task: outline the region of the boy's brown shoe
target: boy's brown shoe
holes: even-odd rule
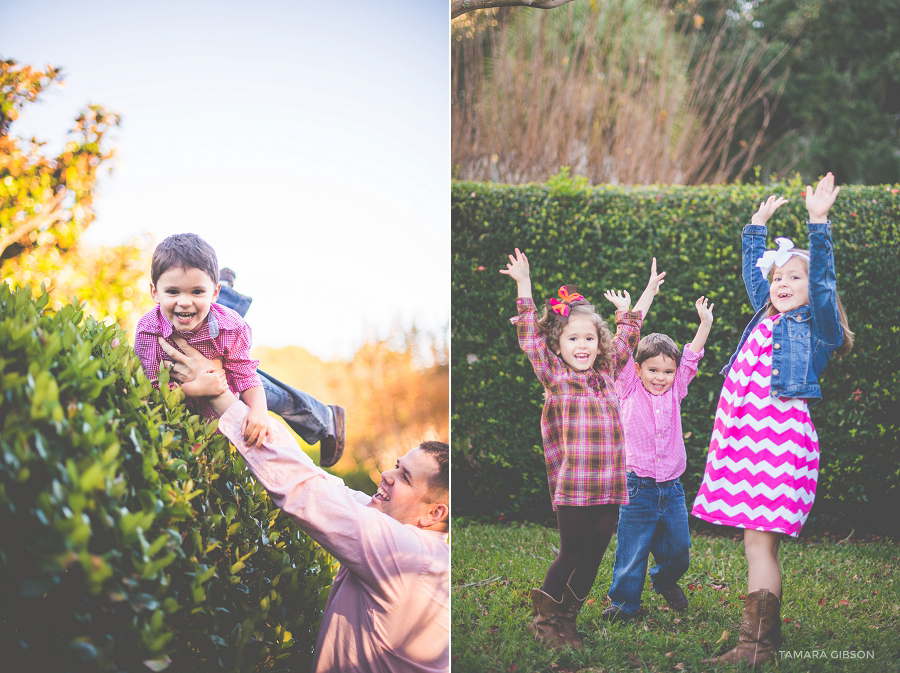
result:
[[[333,415],[334,429],[334,435],[330,434],[321,440],[320,445],[320,466],[325,467],[330,467],[336,464],[343,454],[345,443],[345,410],[342,406],[334,405],[329,405]]]
[[[632,614],[629,613],[620,607],[615,605],[611,605],[603,610],[600,617],[603,620],[613,622],[624,622],[633,620],[639,617],[640,612]]]
[[[688,599],[683,592],[683,590],[676,584],[668,589],[660,592],[663,597],[670,608],[679,612],[686,610],[689,605]]]

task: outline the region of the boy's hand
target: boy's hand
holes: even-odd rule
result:
[[[519,282],[530,279],[530,269],[528,260],[525,254],[520,252],[517,247],[515,250],[515,256],[509,255],[510,262],[507,265],[507,269],[500,269],[500,273],[511,276],[515,281]]]
[[[751,217],[751,224],[758,225],[765,225],[770,218],[778,208],[788,202],[784,197],[777,197],[771,194],[766,201],[761,202],[759,210]]]
[[[652,257],[650,276],[647,287],[647,291],[651,291],[654,296],[659,292],[659,286],[664,282],[663,280],[666,275],[666,271],[659,274],[657,272],[656,257]]]
[[[713,313],[714,304],[708,304],[708,298],[702,296],[695,303],[700,319],[701,324],[706,324],[710,325],[714,322]]]
[[[834,175],[830,171],[818,184],[815,189],[808,185],[806,187],[806,204],[809,216],[809,222],[814,223],[826,223],[828,220],[828,213],[836,198],[840,190],[840,187],[834,187]]]
[[[617,310],[622,311],[629,311],[631,304],[631,299],[629,293],[625,290],[623,295],[623,293],[619,291],[612,291],[608,290],[604,293],[604,297],[614,304]]]
[[[263,409],[255,409],[251,407],[249,412],[242,422],[241,432],[244,437],[247,446],[254,448],[261,447],[264,441],[268,438],[269,430],[269,417],[267,411]]]

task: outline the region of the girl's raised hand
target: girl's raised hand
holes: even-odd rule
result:
[[[808,185],[806,187],[806,204],[809,215],[809,221],[812,223],[826,223],[828,220],[828,213],[836,198],[840,190],[840,187],[834,187],[834,175],[830,172],[820,180],[815,189]]]
[[[771,194],[766,201],[761,202],[759,210],[751,217],[751,224],[758,225],[765,225],[770,218],[778,208],[788,202],[784,197],[777,197]]]
[[[695,303],[700,319],[700,323],[713,324],[713,312],[714,304],[709,304],[708,298],[701,296]]]
[[[614,304],[617,310],[624,311],[629,311],[631,304],[631,300],[630,295],[627,290],[623,292],[607,290],[604,294],[604,297]]]
[[[515,281],[519,282],[530,278],[530,270],[528,260],[525,254],[520,252],[519,248],[515,248],[515,256],[509,255],[510,262],[507,265],[507,269],[500,269],[500,273],[511,276]]]

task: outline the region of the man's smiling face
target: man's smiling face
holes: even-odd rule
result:
[[[401,523],[415,525],[431,510],[431,503],[428,503],[432,476],[438,474],[438,465],[436,460],[423,450],[417,448],[398,459],[395,468],[382,472],[380,486],[368,505],[390,516]]]

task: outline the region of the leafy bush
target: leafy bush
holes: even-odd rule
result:
[[[0,283],[0,374],[3,380],[0,419],[0,648],[5,670],[64,671],[198,671],[301,670],[308,667],[335,562],[274,506],[224,436],[184,406],[181,388],[153,390],[122,330],[84,317],[80,307],[69,303],[56,313],[47,310],[48,294],[35,300],[29,291]]]
[[[543,392],[516,340],[509,318],[515,314],[515,283],[499,272],[516,246],[529,256],[535,297],[538,304],[565,283],[574,283],[585,296],[604,307],[603,290],[627,288],[635,301],[645,285],[652,255],[668,274],[642,332],[666,332],[682,345],[691,339],[697,327],[696,298],[707,294],[715,304],[715,321],[698,374],[682,407],[688,466],[682,478],[690,498],[698,490],[704,467],[715,407],[723,380],[718,371],[726,364],[753,312],[741,281],[740,232],[762,200],[770,193],[786,194],[790,200],[769,223],[770,240],[783,234],[806,246],[806,212],[800,182],[694,187],[560,187],[561,177],[551,186],[508,186],[457,181],[452,187],[452,419],[453,503],[455,514],[545,519],[550,511],[539,425]],[[900,507],[900,475],[894,454],[900,442],[900,290],[900,198],[897,187],[844,186],[832,213],[838,287],[858,340],[852,354],[832,360],[822,378],[824,400],[811,409],[821,446],[819,488],[812,516],[838,517],[859,527],[896,525],[878,514]]]

